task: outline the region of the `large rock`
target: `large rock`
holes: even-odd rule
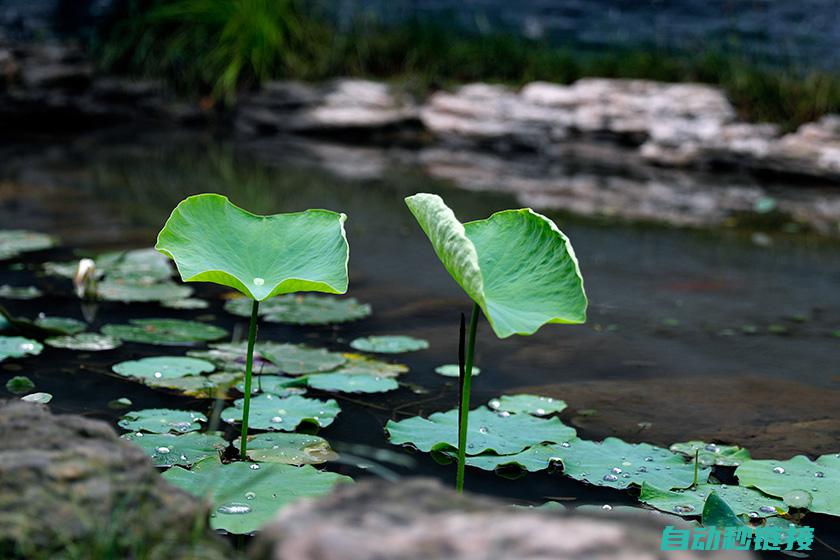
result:
[[[0,404],[0,558],[48,557],[70,545],[74,545],[78,557],[98,557],[99,552],[109,550],[113,557],[128,558],[221,559],[229,557],[229,549],[217,536],[201,528],[208,512],[195,499],[164,482],[141,449],[119,438],[112,428],[105,423],[73,415],[56,416],[40,405],[13,401]]]
[[[240,130],[248,132],[323,132],[349,130],[364,130],[371,131],[398,127],[410,124],[417,120],[418,113],[413,101],[406,96],[395,93],[387,84],[363,80],[339,79],[320,85],[313,85],[296,82],[272,82],[265,85],[259,93],[243,98],[238,107],[236,125]]]
[[[274,521],[262,529],[249,555],[255,560],[438,560],[573,560],[637,560],[705,558],[715,560],[727,557],[726,552],[660,551],[662,529],[667,524],[680,524],[673,517],[642,512],[637,515],[615,512],[603,514],[562,514],[515,509],[496,501],[469,495],[459,495],[434,481],[423,479],[408,479],[395,484],[369,480],[337,490],[327,498],[299,503],[283,510]]]

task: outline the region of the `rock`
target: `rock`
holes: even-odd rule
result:
[[[51,557],[69,543],[75,544],[78,557],[96,557],[105,549],[116,557],[147,557],[187,559],[221,559],[229,557],[230,551],[226,544],[208,530],[197,530],[208,513],[195,499],[165,483],[141,449],[119,438],[112,428],[105,423],[73,415],[54,416],[42,405],[12,401],[0,404],[0,556],[7,558],[14,551],[22,557]]]
[[[408,125],[417,120],[418,111],[412,101],[393,92],[387,84],[363,80],[340,79],[321,85],[310,85],[297,82],[270,82],[258,93],[242,99],[237,110],[236,125],[239,130],[250,132],[317,132],[351,130],[377,130]]]
[[[249,553],[251,560],[372,560],[386,558],[393,560],[503,560],[559,560],[608,558],[618,560],[696,558],[723,559],[727,552],[660,551],[662,529],[665,525],[681,523],[672,517],[641,511],[636,515],[617,511],[602,514],[562,513],[517,509],[488,498],[458,494],[430,479],[404,479],[397,484],[369,480],[338,489],[329,496],[316,501],[300,502],[281,511],[276,519],[262,529]]]
[[[776,170],[811,175],[816,173],[840,181],[840,113],[822,117],[819,121],[803,125],[795,132],[784,136],[770,148],[764,159],[768,167]]]

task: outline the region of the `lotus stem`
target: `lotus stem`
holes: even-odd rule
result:
[[[240,445],[240,459],[245,460],[247,457],[247,441],[249,417],[251,395],[252,379],[253,355],[257,332],[259,301],[253,300],[252,309],[249,327],[246,361],[244,395],[242,414]]]
[[[465,355],[463,365],[464,369],[461,387],[461,396],[459,420],[458,457],[456,484],[456,489],[459,493],[463,491],[468,429],[470,405],[471,378],[474,358],[475,340],[478,320],[481,310],[478,304],[474,303],[471,315]]]

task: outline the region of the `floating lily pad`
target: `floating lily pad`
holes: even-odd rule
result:
[[[241,343],[218,343],[210,344],[208,350],[192,350],[187,353],[188,356],[211,361],[220,369],[239,372],[244,372],[246,357],[246,342]],[[276,374],[281,372],[280,368],[267,360],[259,352],[259,343],[255,349],[253,370],[258,374]]]
[[[396,389],[400,386],[394,379],[383,377],[337,373],[322,373],[324,374],[311,375],[307,377],[306,382],[309,387],[320,390],[347,393],[379,393],[391,391]]]
[[[127,280],[137,283],[149,284],[170,279],[173,271],[169,259],[152,248],[144,248],[125,251],[114,251],[102,253],[93,258],[95,269],[96,278],[103,278]],[[50,275],[71,279],[75,276],[79,265],[79,261],[69,261],[67,262],[49,262],[44,264],[44,271]]]
[[[688,441],[690,442],[677,443],[670,446],[671,451],[682,454],[693,460],[696,454],[701,465],[706,466],[738,466],[751,459],[749,451],[736,445],[724,445],[713,443],[706,443],[702,441]]]
[[[183,299],[179,299],[164,301],[160,302],[162,306],[168,308],[175,309],[190,310],[205,309],[209,307],[209,303],[205,300],[194,298],[185,298]]]
[[[215,366],[210,362],[201,359],[179,356],[158,356],[145,358],[138,360],[121,362],[113,366],[112,370],[119,375],[141,379],[151,378],[156,379],[168,379],[209,373],[215,370]]]
[[[318,436],[294,433],[264,433],[248,437],[248,458],[256,462],[279,463],[293,465],[318,464],[337,459],[339,454],[332,450],[327,440]],[[233,441],[235,447],[240,447],[240,439]]]
[[[562,458],[564,474],[578,480],[601,486],[624,489],[632,485],[640,486],[646,482],[654,486],[665,489],[685,488],[693,484],[695,468],[694,464],[686,462],[683,457],[661,448],[644,443],[632,444],[611,436],[601,443],[584,440],[575,441],[567,448],[563,448]],[[709,469],[700,469],[698,482],[705,483],[708,478]]]
[[[683,516],[696,516],[702,512],[706,501],[713,492],[721,499],[738,515],[748,515],[753,518],[774,516],[779,514],[779,510],[786,512],[788,508],[783,501],[766,495],[754,489],[742,486],[730,485],[717,485],[704,483],[688,489],[672,491],[660,489],[648,483],[643,483],[639,500],[655,508],[665,512]]]
[[[254,429],[281,431],[294,431],[302,422],[320,427],[330,426],[341,409],[335,400],[324,401],[294,395],[279,398],[269,394],[261,394],[251,399],[250,409],[249,426]],[[225,409],[222,413],[222,418],[227,422],[241,421],[243,399],[239,399],[234,402],[234,407]]]
[[[510,455],[504,455],[484,454],[467,457],[466,465],[492,471],[505,468],[516,468],[532,472],[544,470],[555,464],[560,464],[563,449],[562,445],[535,445],[518,453]],[[577,438],[571,438],[564,444],[572,444]]]
[[[457,364],[446,364],[435,368],[435,372],[441,375],[448,377],[453,377],[457,378],[460,377],[460,366]],[[473,365],[471,373],[473,377],[481,373],[481,369]]]
[[[35,392],[21,397],[22,402],[23,401],[40,404],[47,404],[53,399],[53,395],[49,393],[43,392]]]
[[[347,361],[331,372],[353,375],[369,375],[381,377],[396,377],[410,369],[404,364],[384,362],[371,357],[353,353],[344,353],[343,355]]]
[[[186,396],[198,398],[219,398],[224,399],[228,398],[228,390],[239,382],[243,377],[243,372],[224,371],[205,375],[192,375],[183,377],[158,379],[151,377],[143,380],[144,384],[155,389],[163,389],[176,392]]]
[[[124,341],[160,345],[178,345],[217,340],[228,335],[226,329],[204,323],[174,319],[135,319],[130,321],[130,325],[109,324],[101,328],[102,333]]]
[[[506,395],[490,400],[487,407],[497,411],[506,411],[510,413],[525,413],[537,416],[545,416],[563,411],[567,406],[564,401],[542,396],[523,394],[518,395]]]
[[[125,397],[122,397],[109,401],[108,406],[111,409],[117,410],[124,409],[131,407],[133,403],[129,398]]]
[[[41,328],[62,333],[68,335],[78,334],[84,331],[87,327],[87,323],[71,318],[59,317],[39,316],[34,322],[35,325]]]
[[[203,194],[186,198],[175,208],[158,236],[156,249],[174,260],[184,282],[210,282],[230,287],[259,302],[280,294],[308,291],[345,293],[348,285],[347,268],[349,250],[344,229],[345,215],[323,210],[310,210],[296,213],[258,216],[233,205],[226,197],[216,194]],[[231,232],[235,233],[235,242],[231,242]]]
[[[346,359],[342,354],[333,352],[320,348],[311,348],[304,345],[268,343],[261,343],[257,345],[259,354],[279,367],[281,371],[290,374],[303,374],[330,371],[345,363]]]
[[[125,414],[119,422],[119,426],[130,431],[139,431],[155,433],[167,433],[172,432],[183,433],[200,430],[201,426],[198,422],[206,422],[207,418],[203,414],[192,411],[167,409],[145,409],[138,411],[133,411]]]
[[[8,358],[19,358],[28,355],[39,355],[44,347],[39,343],[30,339],[22,337],[0,336],[0,362]]]
[[[4,299],[25,300],[35,299],[40,297],[44,294],[37,287],[31,286],[19,286],[2,285],[0,288],[0,298]]]
[[[277,396],[285,396],[306,392],[301,387],[306,385],[307,377],[292,377],[277,375],[260,375],[255,377],[252,383],[252,394],[260,393],[268,393]],[[236,388],[244,394],[244,383],[239,383]]]
[[[99,298],[108,301],[117,301],[129,303],[134,302],[146,302],[176,300],[189,298],[193,293],[192,288],[168,281],[164,282],[156,282],[148,284],[123,280],[105,280],[97,284],[97,293]]]
[[[349,345],[355,349],[362,351],[381,353],[398,353],[422,350],[428,348],[429,344],[427,341],[407,336],[395,335],[393,336],[387,335],[385,336],[372,336],[354,339]]]
[[[25,376],[16,376],[11,378],[6,382],[5,386],[8,391],[14,394],[22,394],[27,393],[33,390],[35,386],[31,379]]]
[[[577,260],[569,240],[552,221],[530,209],[508,210],[496,213],[486,219],[462,224],[438,195],[421,193],[406,198],[406,203],[428,237],[437,255],[449,273],[469,296],[480,306],[497,336],[503,338],[516,334],[530,335],[547,323],[583,323],[586,318],[587,301]]]
[[[354,298],[340,298],[332,296],[306,295],[293,295],[289,294],[272,298],[264,301],[261,305],[259,311],[261,317],[267,321],[287,324],[308,325],[335,324],[358,320],[371,315],[371,307],[367,304],[361,304]],[[249,317],[251,309],[251,300],[244,298],[237,298],[228,301],[224,306],[227,311],[238,316]]]
[[[57,241],[51,236],[41,233],[22,230],[0,230],[0,260],[4,260],[16,257],[25,252],[32,252],[50,248],[56,245]]]
[[[840,516],[840,457],[839,453],[822,455],[813,461],[802,455],[796,456],[786,461],[766,460],[756,460],[748,461],[738,467],[735,473],[741,485],[754,487],[769,495],[781,498],[791,507],[804,508],[816,513]]]
[[[114,349],[122,345],[121,340],[110,336],[96,333],[80,333],[78,334],[49,338],[45,340],[45,344],[52,347],[59,348],[83,351],[105,351]]]
[[[349,477],[318,470],[310,465],[296,466],[282,464],[235,462],[223,465],[216,458],[208,458],[194,465],[191,470],[175,467],[165,472],[163,476],[170,483],[202,499],[208,499],[213,503],[210,523],[212,528],[236,534],[246,534],[254,532],[274,517],[279,509],[302,498],[311,498],[329,493],[337,483],[353,482]]]
[[[139,432],[122,435],[121,437],[141,447],[149,455],[155,467],[168,467],[176,465],[188,467],[207,457],[216,457],[220,450],[227,448],[227,442],[222,438],[220,433],[205,433],[191,432],[178,435],[163,433],[144,434]]]
[[[469,415],[469,424],[467,454],[472,455],[488,452],[494,452],[499,455],[508,455],[517,453],[531,446],[545,442],[556,443],[567,442],[575,437],[575,429],[565,425],[558,418],[542,419],[523,414],[499,414],[483,407],[471,411]],[[420,417],[409,418],[400,422],[389,421],[386,426],[392,444],[410,444],[422,451],[449,451],[457,448],[458,432],[458,409],[433,414],[427,419]]]

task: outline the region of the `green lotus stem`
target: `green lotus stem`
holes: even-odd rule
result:
[[[259,305],[259,301],[253,300],[252,309],[249,327],[246,361],[244,393],[240,445],[240,458],[244,461],[247,457],[247,440],[249,416],[251,394],[252,380],[253,356],[257,332],[257,326]]]
[[[458,452],[458,459],[456,483],[456,491],[463,492],[468,428],[470,404],[471,377],[474,358],[475,340],[478,320],[481,310],[478,304],[474,303],[471,315],[464,364],[464,376],[462,384],[459,423]]]

